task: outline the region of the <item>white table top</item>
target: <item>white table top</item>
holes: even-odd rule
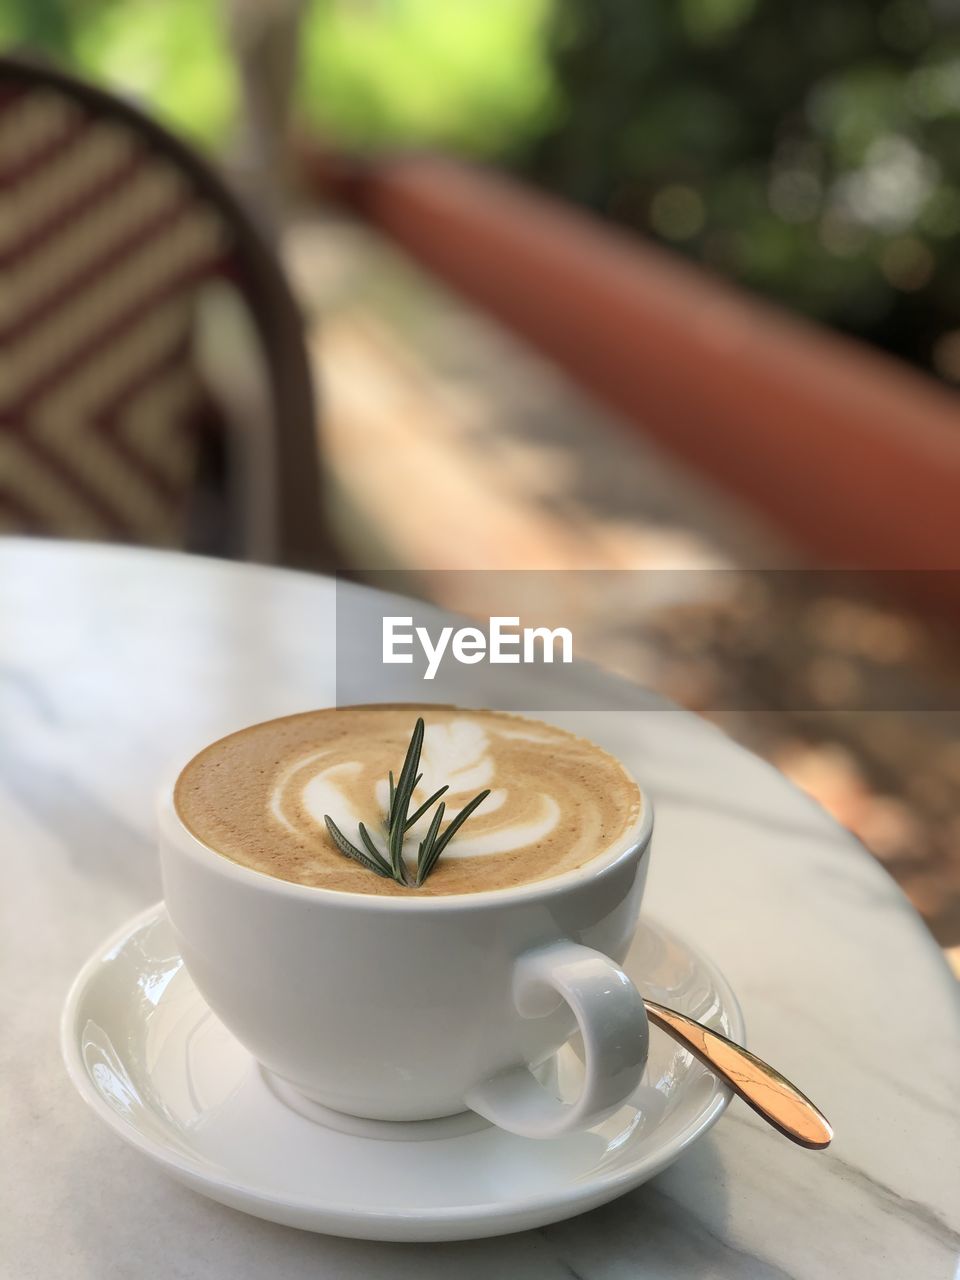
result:
[[[102,1127],[75,1096],[60,1062],[56,1029],[63,996],[76,969],[104,936],[161,894],[152,833],[152,799],[158,780],[203,741],[255,720],[334,701],[333,583],[301,575],[128,550],[0,541],[0,939],[0,1112],[4,1142],[0,1173],[0,1274],[19,1277],[329,1277],[566,1277],[895,1278],[955,1277],[960,1250],[960,1129],[955,1095],[960,1074],[960,1008],[957,985],[915,913],[879,866],[781,776],[696,718],[631,693],[629,711],[590,711],[592,674],[582,673],[583,709],[548,717],[588,734],[623,757],[655,797],[657,825],[647,903],[654,914],[698,943],[724,970],[742,999],[751,1044],[822,1104],[838,1134],[827,1153],[804,1152],[777,1136],[737,1100],[715,1130],[652,1183],[588,1215],[535,1232],[468,1244],[396,1246],[314,1236],[244,1217],[177,1185]],[[378,618],[379,596],[340,585],[362,595]]]

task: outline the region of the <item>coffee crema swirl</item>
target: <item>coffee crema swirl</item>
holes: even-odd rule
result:
[[[641,809],[640,791],[618,761],[591,742],[544,723],[504,713],[432,705],[374,704],[309,712],[250,727],[212,744],[186,765],[175,786],[175,806],[188,829],[218,853],[266,874],[306,885],[362,893],[439,895],[507,887],[571,871],[608,851],[634,828]],[[323,822],[326,813],[355,844],[358,822],[363,821],[381,848],[386,848],[382,827],[389,801],[388,771],[398,775],[418,714],[427,722],[419,771],[423,775],[411,802],[411,812],[445,783],[446,822],[481,789],[492,791],[449,844],[426,884],[415,890],[377,876],[345,857],[332,842]],[[415,868],[417,847],[433,815],[433,808],[408,831],[404,847],[408,867]]]

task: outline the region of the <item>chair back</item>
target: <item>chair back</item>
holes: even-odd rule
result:
[[[335,559],[320,508],[317,422],[302,321],[274,252],[225,184],[197,154],[133,105],[64,73],[19,59],[1,57],[0,70],[0,531],[113,540],[234,553],[306,567],[333,567]],[[255,481],[272,489],[271,528],[242,547],[216,546],[216,520],[197,518],[197,496],[224,419],[198,368],[195,327],[204,294],[227,284],[243,301],[261,354],[269,408]]]

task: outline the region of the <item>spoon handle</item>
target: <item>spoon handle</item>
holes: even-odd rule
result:
[[[650,1000],[644,1000],[649,1020],[683,1045],[698,1059],[714,1071],[751,1107],[775,1128],[796,1143],[809,1148],[822,1149],[830,1143],[834,1132],[825,1117],[811,1101],[777,1071],[741,1046],[690,1018]]]

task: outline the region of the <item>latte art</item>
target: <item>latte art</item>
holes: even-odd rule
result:
[[[454,811],[481,788],[495,787],[483,802],[467,832],[450,845],[446,857],[465,857],[507,853],[548,838],[560,822],[561,807],[555,798],[536,789],[542,779],[512,775],[508,786],[494,787],[498,773],[505,776],[509,751],[500,751],[501,767],[498,771],[494,752],[498,747],[487,729],[468,720],[456,720],[447,725],[427,726],[420,762],[421,782],[412,795],[411,813],[446,782],[445,801]],[[324,816],[329,814],[343,830],[354,830],[362,820],[370,824],[372,814],[386,814],[389,804],[389,783],[380,773],[378,759],[339,760],[333,750],[306,753],[278,778],[271,795],[271,812],[293,835],[314,839],[324,828]],[[405,852],[413,856],[432,819],[432,811],[423,815],[410,829],[404,841]],[[491,819],[484,834],[478,834],[481,817]],[[516,734],[524,742],[539,740],[532,734]]]
[[[191,761],[178,779],[175,796],[180,817],[195,835],[220,853],[257,870],[305,884],[364,893],[460,893],[521,883],[573,869],[607,851],[633,827],[640,812],[640,792],[619,763],[592,743],[545,724],[501,713],[432,706],[375,705],[311,712],[258,725],[215,743]],[[434,873],[415,891],[379,877],[345,858],[330,839],[323,817],[330,815],[342,832],[355,833],[361,821],[383,848],[383,822],[389,806],[389,771],[398,772],[417,715],[426,720],[419,772],[423,774],[410,803],[411,813],[444,784],[449,818],[482,789],[491,791],[445,849]],[[431,809],[407,831],[404,857],[411,866],[434,813]]]

